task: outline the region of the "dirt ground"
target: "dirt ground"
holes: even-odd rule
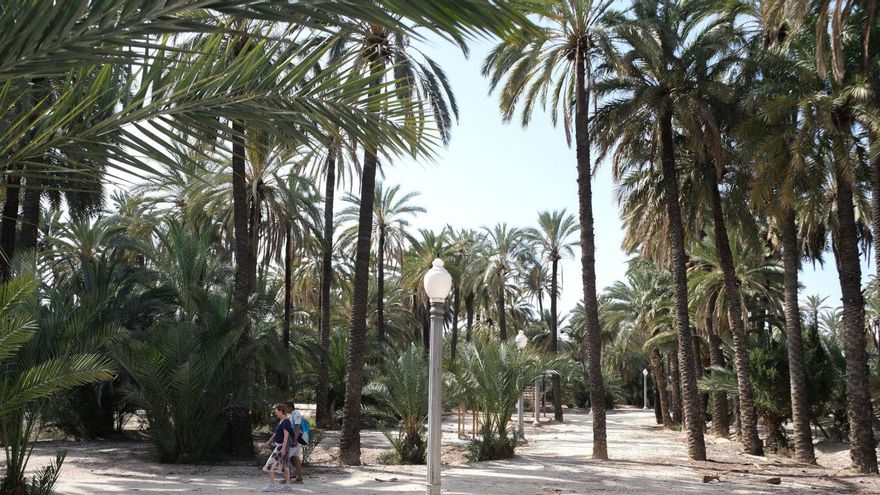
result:
[[[773,455],[763,459],[742,454],[737,443],[706,436],[710,462],[688,462],[682,433],[661,430],[655,423],[652,410],[623,409],[608,412],[609,461],[591,461],[591,418],[587,413],[568,411],[563,424],[550,423],[548,418],[537,428],[526,422],[525,433],[528,443],[518,449],[516,457],[510,460],[467,464],[463,455],[464,441],[458,438],[455,414],[444,418],[444,443],[443,492],[447,494],[515,495],[607,493],[614,494],[748,494],[811,493],[880,493],[880,478],[855,475],[847,471],[849,457],[845,444],[817,443],[818,466],[801,465]],[[152,461],[150,445],[143,442],[38,442],[30,464],[34,468],[48,463],[58,448],[69,450],[58,487],[59,495],[84,495],[122,493],[257,493],[267,483],[256,463],[218,466],[201,465],[162,465]],[[390,466],[377,464],[379,454],[389,447],[381,432],[364,431],[362,441],[364,466],[340,467],[336,462],[337,432],[329,432],[312,457],[312,465],[305,468],[305,483],[282,491],[309,494],[353,494],[424,493],[424,466]],[[768,482],[778,477],[779,485]]]

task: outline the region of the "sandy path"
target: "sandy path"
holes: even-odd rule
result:
[[[686,460],[683,434],[660,430],[654,423],[652,411],[626,409],[608,412],[609,462],[590,461],[590,416],[580,413],[568,412],[565,424],[546,423],[540,428],[526,427],[527,445],[518,449],[516,459],[472,464],[453,462],[443,467],[443,489],[448,494],[513,495],[607,493],[665,494],[670,493],[690,494],[837,493],[880,493],[880,482],[877,478],[855,476],[841,469],[848,463],[848,453],[837,445],[819,451],[821,468],[800,465],[774,457],[756,458],[739,454],[735,443],[707,437],[710,462],[691,463]],[[162,465],[150,461],[150,446],[136,442],[66,443],[46,442],[35,450],[31,466],[46,464],[55,448],[66,447],[69,451],[57,493],[64,495],[87,495],[109,493],[257,493],[266,483],[255,465],[196,466]],[[330,434],[315,458],[322,462],[306,469],[306,484],[292,487],[289,492],[313,494],[350,494],[423,493],[424,466],[387,466],[372,464],[354,468],[340,468],[331,463],[335,436]],[[388,444],[377,432],[364,432],[365,459],[370,459]],[[454,417],[449,416],[444,423],[444,444],[454,445],[463,443],[456,437]],[[717,475],[721,480],[703,483],[704,475]],[[781,477],[781,485],[767,484],[767,479]],[[444,458],[457,459],[452,453]]]

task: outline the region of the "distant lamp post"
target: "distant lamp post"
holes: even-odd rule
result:
[[[441,406],[442,372],[441,368],[443,347],[442,338],[444,319],[444,304],[452,286],[452,277],[444,268],[444,262],[438,258],[433,261],[432,268],[424,275],[423,286],[430,300],[431,331],[430,340],[429,373],[427,478],[426,489],[426,495],[441,495],[441,465],[440,460],[442,431],[441,426],[442,411]]]
[[[643,369],[643,389],[644,393],[643,410],[647,410],[647,381],[648,371],[647,369]]]
[[[540,400],[541,377],[535,378],[534,393],[534,416],[533,427],[540,427],[541,425],[539,416],[540,412],[539,408]]]
[[[518,424],[520,439],[525,442],[524,429],[524,402],[522,393],[520,390],[518,400]],[[521,329],[515,338],[515,342],[517,347],[520,351],[524,350],[528,344],[528,339]]]

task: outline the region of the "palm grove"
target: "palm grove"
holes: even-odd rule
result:
[[[446,402],[484,412],[481,433],[470,448],[475,460],[511,455],[517,442],[508,415],[521,391],[548,371],[555,420],[563,420],[563,404],[591,409],[593,458],[606,459],[605,407],[637,400],[641,367],[651,368],[658,424],[685,430],[690,458],[706,459],[704,432],[728,437],[731,424],[748,454],[791,450],[799,461],[814,462],[811,425],[850,444],[854,469],[877,473],[874,401],[878,396],[880,285],[862,286],[860,259],[872,246],[880,217],[879,60],[876,3],[656,1],[444,2],[441,9],[428,2],[228,1],[207,5],[192,0],[46,3],[16,0],[0,9],[3,183],[0,258],[1,427],[8,464],[1,493],[23,493],[53,484],[64,457],[29,480],[24,475],[33,430],[48,424],[77,437],[106,437],[140,414],[162,462],[189,462],[216,457],[218,444],[231,454],[248,455],[266,402],[287,396],[316,401],[319,428],[342,428],[341,460],[360,463],[360,429],[366,425],[397,426],[399,437],[388,431],[399,462],[423,462],[429,316],[420,278],[436,256],[444,259],[455,280],[447,311]],[[414,231],[410,223],[422,210],[417,193],[376,179],[402,155],[428,159],[450,139],[459,110],[447,76],[418,46],[429,35],[462,48],[477,35],[499,38],[482,65],[503,120],[529,125],[533,114],[551,118],[576,151],[577,184],[578,212],[541,211],[532,225]],[[597,165],[612,166],[630,266],[624,278],[602,291],[597,290],[591,178]],[[812,297],[800,308],[798,275],[802,261],[823,262],[831,256],[839,276],[843,307],[834,311]],[[569,315],[559,315],[560,260],[580,252],[582,303]],[[509,338],[522,329],[533,343],[530,351],[518,353]]]

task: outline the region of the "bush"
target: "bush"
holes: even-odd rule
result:
[[[247,398],[250,393],[248,381],[241,379],[239,363],[249,359],[248,351],[237,349],[240,330],[234,330],[221,300],[208,297],[214,304],[200,312],[199,317],[184,321],[154,325],[149,332],[129,339],[116,346],[113,355],[131,377],[131,384],[127,390],[129,402],[145,410],[149,426],[147,434],[157,450],[160,463],[191,463],[219,457],[224,450],[221,445],[227,426],[227,412],[234,407],[250,405]]]
[[[384,429],[382,431],[391,444],[393,449],[394,457],[387,460],[386,464],[397,464],[420,465],[426,463],[426,454],[427,444],[424,437],[426,432],[424,426],[413,434],[409,434],[402,430],[398,431],[396,434]],[[394,459],[396,462],[389,462]]]
[[[517,349],[513,343],[499,343],[485,339],[478,339],[462,348],[462,362],[456,377],[457,382],[468,402],[478,405],[481,412],[485,414],[485,419],[481,429],[482,438],[472,441],[468,447],[468,457],[477,460],[501,459],[512,456],[518,436],[508,428],[511,418],[510,412],[514,409],[522,392],[538,378],[548,371],[548,367],[534,351]]]
[[[507,459],[513,457],[517,443],[517,434],[507,435],[506,431],[504,435],[499,435],[490,425],[484,425],[481,429],[481,437],[470,441],[467,446],[466,456],[470,462],[479,462],[493,460]]]
[[[303,446],[303,457],[302,461],[303,465],[308,464],[310,456],[314,451],[316,447],[320,444],[324,437],[324,431],[322,430],[314,428],[310,430],[309,439],[308,445]]]
[[[403,352],[395,359],[390,359],[385,362],[383,379],[381,383],[371,383],[365,388],[364,397],[377,401],[375,412],[367,408],[371,415],[389,418],[401,427],[396,435],[387,430],[383,431],[403,464],[424,464],[426,447],[425,436],[425,423],[428,412],[427,400],[428,396],[429,378],[428,366],[423,350],[414,344]]]

